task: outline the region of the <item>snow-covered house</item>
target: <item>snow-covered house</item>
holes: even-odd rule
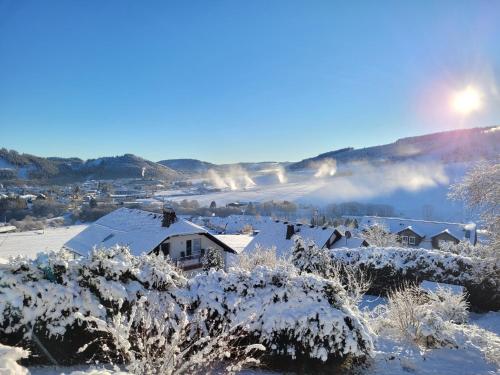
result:
[[[292,236],[297,235],[301,237],[306,241],[312,241],[321,248],[330,248],[342,237],[341,233],[334,228],[326,226],[322,227],[296,223],[276,221],[269,222],[264,226],[262,226],[259,232],[245,248],[244,252],[251,252],[258,246],[266,248],[274,247],[278,256],[285,256],[289,254],[293,244]]]
[[[206,249],[213,248],[222,251],[225,260],[228,253],[236,253],[233,249],[203,228],[184,219],[178,219],[173,211],[165,211],[161,214],[136,209],[120,208],[99,219],[66,243],[64,247],[80,255],[87,256],[94,247],[111,247],[117,245],[125,245],[129,247],[132,254],[137,255],[144,253],[157,253],[162,252],[165,256],[169,256],[177,265],[186,271],[200,270],[202,266],[201,260]]]
[[[475,246],[477,240],[476,225],[472,223],[467,224],[421,220],[370,216],[364,216],[359,218],[358,222],[361,229],[375,225],[381,225],[387,228],[391,233],[398,234],[403,245],[413,247],[439,249],[441,242],[452,242],[457,243],[461,241],[468,241]]]

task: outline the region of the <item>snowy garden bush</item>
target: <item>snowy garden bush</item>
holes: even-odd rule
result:
[[[456,347],[453,325],[466,323],[468,316],[468,306],[465,299],[465,295],[460,293],[457,294],[446,288],[441,288],[436,291],[425,291],[414,285],[406,284],[391,291],[388,296],[388,303],[382,316],[387,327],[395,328],[401,336],[405,337],[426,348],[443,347],[447,346]]]
[[[34,260],[18,257],[0,266],[0,331],[4,344],[17,344],[21,342],[23,347],[29,348],[33,354],[32,359],[61,364],[69,364],[90,359],[106,360],[117,355],[111,336],[105,332],[93,330],[98,321],[107,322],[128,315],[137,301],[152,291],[163,292],[165,298],[175,307],[168,318],[175,322],[182,318],[183,311],[175,301],[173,294],[168,292],[183,286],[186,281],[165,259],[155,256],[133,257],[126,248],[105,249],[94,251],[89,258],[73,259],[72,255],[66,252],[41,254]],[[84,345],[88,349],[84,351],[78,350]]]
[[[96,250],[87,258],[75,258],[68,252],[41,254],[35,259],[15,258],[0,266],[0,340],[2,344],[20,346],[31,351],[30,363],[50,363],[64,365],[92,362],[119,364],[134,374],[170,374],[200,372],[207,373],[216,368],[230,374],[245,365],[258,363],[256,356],[265,350],[266,360],[273,361],[285,358],[308,359],[322,363],[331,360],[361,359],[372,353],[371,336],[359,312],[348,303],[348,295],[339,283],[316,275],[300,273],[290,264],[277,264],[272,268],[256,265],[251,271],[235,268],[228,273],[212,268],[187,281],[168,260],[156,255],[132,256],[126,247]]]
[[[397,248],[387,248],[365,247],[354,249],[338,249],[330,251],[330,255],[333,262],[351,266],[359,269],[369,277],[372,283],[369,293],[384,294],[392,288],[402,285],[405,281],[418,282],[425,280],[464,286],[467,290],[469,302],[472,308],[490,310],[500,310],[500,270],[496,263],[477,258],[463,256],[436,250]]]
[[[202,262],[203,268],[206,272],[207,271],[213,268],[216,269],[223,269],[224,267],[224,259],[222,254],[220,250],[213,248],[208,248],[202,258]]]
[[[235,269],[229,273],[213,270],[208,273],[198,275],[189,281],[187,297],[193,308],[206,312],[206,319],[200,321],[220,322],[240,330],[240,335],[245,336],[249,344],[263,344],[267,350],[266,354],[276,356],[287,360],[298,359],[302,362],[310,360],[320,362],[360,358],[370,355],[372,350],[372,342],[370,334],[359,314],[345,303],[347,297],[343,287],[337,283],[312,274],[300,274],[285,267],[272,268],[264,266],[256,266],[253,270]]]
[[[347,297],[344,301],[352,308],[356,310],[363,296],[370,288],[371,281],[363,271],[356,267],[338,262],[333,262],[331,258],[328,250],[321,249],[312,241],[305,241],[299,236],[293,236],[292,258],[291,261],[300,273],[312,273],[330,280],[342,286],[345,291]]]
[[[276,247],[269,248],[265,248],[260,246],[256,246],[251,252],[243,252],[238,255],[234,267],[235,267],[249,271],[251,271],[258,266],[266,266],[272,268],[280,267],[284,267],[293,268],[293,266],[288,258],[284,258],[280,257],[276,254]]]

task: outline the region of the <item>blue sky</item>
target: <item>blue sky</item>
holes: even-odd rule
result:
[[[500,125],[500,1],[465,1],[290,1],[257,0],[247,1],[89,1],[42,1],[0,0],[0,146],[43,156],[76,156],[84,158],[133,153],[152,160],[189,157],[215,162],[296,160],[346,146],[361,147],[391,142],[397,138],[457,128]],[[483,109],[468,116],[452,113],[449,103],[450,95],[468,85],[475,85],[483,95]]]

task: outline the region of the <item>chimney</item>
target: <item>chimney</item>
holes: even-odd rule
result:
[[[164,208],[163,210],[162,227],[168,227],[172,224],[177,221],[177,218],[174,210],[170,208]]]
[[[294,226],[293,224],[289,224],[287,225],[286,238],[287,240],[291,239],[291,238],[295,233]]]

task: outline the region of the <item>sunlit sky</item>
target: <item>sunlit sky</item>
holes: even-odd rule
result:
[[[241,1],[128,1],[124,0],[46,1],[0,0],[0,146],[43,156],[75,156],[86,158],[133,153],[152,160],[189,157],[215,162],[286,160],[293,161],[342,147],[362,147],[392,142],[398,138],[451,129],[500,124],[500,1],[461,0],[383,1],[285,1],[263,0]],[[480,105],[473,104],[479,94]]]

